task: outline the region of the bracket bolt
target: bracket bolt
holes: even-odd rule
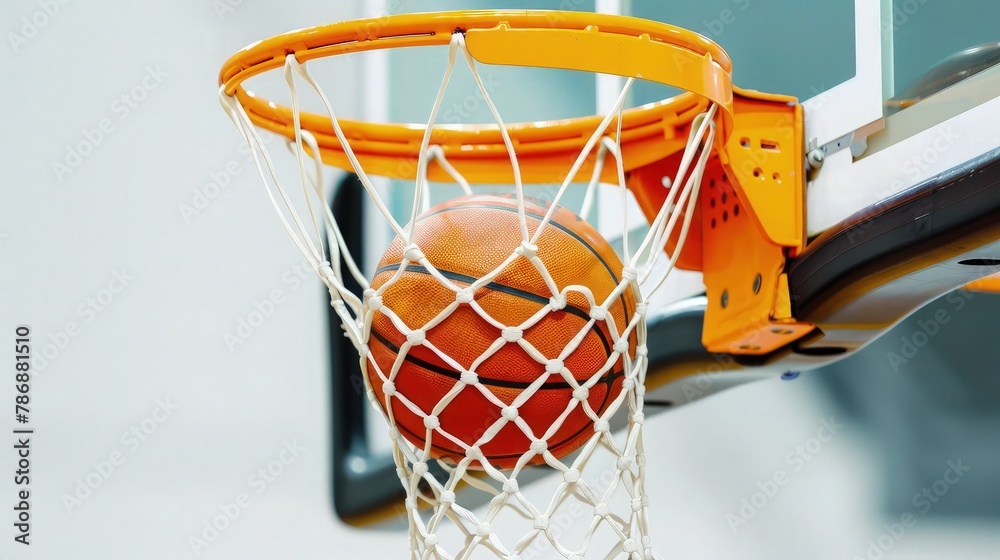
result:
[[[825,158],[825,154],[822,149],[814,149],[808,153],[807,158],[807,162],[808,166],[812,169],[817,169],[821,168],[824,162]]]

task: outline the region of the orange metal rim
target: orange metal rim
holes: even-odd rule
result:
[[[666,194],[662,181],[672,170],[685,146],[692,122],[714,102],[717,108],[714,156],[708,172],[709,190],[703,190],[696,217],[703,226],[685,246],[678,265],[703,270],[710,303],[706,312],[703,342],[711,351],[760,356],[771,354],[813,333],[815,326],[794,320],[784,267],[788,255],[798,254],[805,245],[803,112],[793,98],[734,88],[731,61],[719,45],[696,33],[666,24],[636,18],[579,12],[486,10],[398,15],[325,25],[276,36],[245,48],[225,62],[219,78],[222,93],[236,99],[253,124],[294,140],[293,111],[249,92],[245,80],[283,67],[290,55],[303,64],[314,59],[380,49],[450,44],[456,32],[463,34],[468,54],[479,63],[563,69],[636,78],[681,88],[688,93],[622,112],[620,142],[627,183],[648,218],[656,215]],[[587,117],[507,125],[524,183],[560,183],[604,117]],[[338,123],[365,173],[413,180],[426,127],[421,124],[378,124],[337,118]],[[429,140],[470,183],[510,183],[515,180],[501,129],[495,125],[434,125]],[[312,133],[324,163],[352,171],[351,163],[328,115],[299,114],[302,129]],[[427,170],[430,181],[451,180],[440,165],[432,161]],[[579,171],[584,178],[593,170],[598,157],[592,152]],[[606,165],[601,180],[617,183],[617,166]]]
[[[294,55],[300,63],[319,58],[379,49],[448,44],[456,31],[464,32],[469,53],[479,62],[589,71],[640,78],[679,87],[691,92],[664,101],[630,109],[623,113],[621,142],[627,169],[668,155],[678,149],[672,141],[711,100],[720,105],[721,142],[733,128],[731,62],[720,46],[693,31],[638,18],[579,12],[482,10],[396,15],[330,24],[283,34],[245,47],[224,63],[219,78],[223,92],[236,98],[255,125],[293,139],[292,110],[251,93],[243,84],[248,78],[283,67],[287,55]],[[555,163],[565,166],[566,154],[582,148],[602,117],[588,116],[579,118],[506,125],[519,156],[529,156],[549,171]],[[390,158],[417,159],[424,124],[386,124],[337,119],[360,161]],[[440,146],[448,160],[498,160],[507,154],[497,125],[435,125],[431,142]],[[304,113],[300,115],[302,127],[315,135],[325,161],[339,165],[347,159],[326,115]],[[522,169],[525,182],[551,182],[551,172],[534,173],[531,165]],[[370,173],[394,176],[400,165],[365,167]],[[509,170],[497,170],[497,178],[509,176]],[[490,182],[489,172],[479,179]],[[658,137],[669,142],[649,142]]]

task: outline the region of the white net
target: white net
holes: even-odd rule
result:
[[[238,101],[222,92],[222,103],[249,145],[273,206],[290,238],[326,284],[346,335],[358,351],[369,400],[386,421],[401,484],[405,489],[412,559],[654,558],[647,515],[646,464],[642,441],[644,381],[648,363],[645,318],[648,298],[662,285],[677,258],[692,221],[702,176],[714,137],[715,105],[693,122],[689,141],[664,203],[637,249],[632,250],[624,227],[622,266],[611,289],[557,281],[549,269],[561,256],[546,253],[545,232],[558,220],[560,199],[596,147],[595,164],[584,203],[584,214],[592,203],[605,158],[615,158],[625,225],[628,221],[624,170],[621,159],[621,113],[632,79],[628,80],[616,103],[593,132],[542,216],[525,210],[534,206],[523,192],[515,147],[464,43],[463,34],[454,33],[448,52],[448,65],[420,147],[413,205],[407,224],[397,223],[356,157],[323,90],[293,54],[286,58],[284,72],[290,93],[295,135],[287,144],[297,160],[306,207],[298,208],[283,185],[259,134]],[[515,243],[503,261],[476,278],[459,278],[443,270],[421,249],[420,218],[430,205],[427,168],[433,159],[470,195],[475,191],[430,139],[435,120],[459,54],[465,60],[504,138],[514,178]],[[366,278],[352,257],[324,196],[324,170],[315,138],[301,127],[298,85],[304,84],[320,97],[333,128],[365,190],[396,235],[397,265],[376,284]],[[516,265],[539,276],[548,292],[526,319],[506,325],[480,297]],[[475,357],[458,359],[434,332],[458,309],[470,309],[497,334]],[[537,365],[539,376],[501,394],[480,376],[482,366],[503,349],[512,349]],[[402,296],[409,306],[426,298],[424,291],[387,297],[390,290],[405,287],[406,271],[418,270],[454,295],[446,305],[429,311],[430,319],[417,324],[396,306]],[[414,349],[444,365],[449,385],[428,405],[426,392],[416,396],[404,390],[400,378]],[[524,334],[570,306],[582,317],[581,327],[559,348],[533,343]],[[567,366],[589,333],[597,330],[610,336],[607,359],[581,372]],[[550,411],[555,420],[542,427],[520,413],[555,384],[564,391],[559,410]],[[376,320],[391,323],[401,339],[392,361],[377,360],[370,345]],[[490,450],[500,436],[525,443],[515,456],[500,461]],[[567,421],[584,421],[587,432],[570,446],[563,445]],[[483,409],[448,415],[464,395],[472,394]],[[676,249],[669,257],[661,249],[678,227]],[[358,295],[345,288],[345,275],[351,275],[364,290]],[[478,247],[465,247],[469,259],[476,258]],[[594,391],[604,391],[604,400],[595,406]],[[420,422],[423,433],[414,434],[412,418]],[[400,414],[412,421],[401,427]]]

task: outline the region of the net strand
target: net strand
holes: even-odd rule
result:
[[[590,216],[602,174],[610,143],[613,147],[614,142],[609,138],[603,138],[598,148],[593,169],[587,187],[583,201],[581,205],[580,216],[587,220]]]
[[[521,235],[524,242],[528,242],[528,233],[525,209],[522,177],[514,146],[509,134],[508,130],[481,77],[474,59],[466,47],[464,32],[453,33],[450,47],[460,48],[467,65],[470,70],[480,92],[495,122],[498,126],[511,163],[518,210],[518,218]]]
[[[652,269],[653,262],[658,256],[653,248],[663,247],[663,243],[672,233],[673,227],[679,214],[675,211],[677,206],[682,206],[685,199],[690,195],[693,185],[701,183],[706,165],[709,145],[703,145],[703,140],[711,127],[714,132],[714,117],[717,106],[713,104],[704,115],[709,118],[696,117],[690,132],[689,140],[685,148],[677,174],[672,184],[684,184],[682,189],[672,188],[656,217],[651,224],[650,233],[643,241],[630,264],[636,267],[639,255],[646,254],[647,258],[643,279],[647,278]],[[687,174],[690,164],[699,153],[705,156],[704,162],[700,158],[690,178]],[[675,197],[679,195],[676,205]]]
[[[710,117],[714,112],[714,105],[706,115],[697,117],[695,122],[702,118],[702,124],[708,123],[708,131],[704,138],[703,145],[700,137],[694,139],[699,141],[700,151],[698,162],[695,171],[685,186],[685,190],[691,190],[685,205],[684,218],[676,247],[669,257],[668,264],[653,287],[649,289],[648,293],[655,293],[665,282],[669,274],[673,269],[680,255],[680,251],[687,236],[694,216],[694,212],[700,191],[703,174],[711,154],[709,148],[715,140],[715,125]],[[659,233],[652,246],[657,247],[662,246],[663,240],[670,237],[672,229],[669,225],[663,231]],[[652,271],[650,266],[641,282],[645,283]]]
[[[430,141],[437,115],[442,103],[454,69],[456,56],[459,46],[456,38],[460,34],[454,34],[448,49],[448,60],[445,73],[432,106],[426,127],[421,142],[418,160],[414,199],[409,222],[406,228],[406,242],[410,243],[419,213],[422,206],[429,206],[430,200],[427,176],[427,167],[431,158],[429,153]]]
[[[615,103],[611,109],[588,139],[584,147],[578,155],[558,190],[547,213],[539,225],[531,241],[532,244],[536,244],[546,226],[550,222],[560,200],[571,183],[575,178],[586,161],[595,146],[600,141],[611,122],[618,115],[619,126],[621,122],[620,115],[629,91],[635,79],[630,77],[626,82]],[[620,132],[615,139],[617,148],[620,152]],[[619,183],[620,188],[624,188],[624,183]]]
[[[289,90],[292,103],[295,155],[302,185],[303,197],[306,203],[306,208],[316,235],[314,247],[314,252],[318,261],[327,261],[321,255],[327,254],[324,242],[324,236],[321,230],[313,204],[313,193],[315,189],[309,189],[312,184],[307,172],[305,158],[306,154],[303,145],[303,134],[301,123],[300,102],[295,83],[292,65],[286,64],[284,68],[284,75]],[[320,205],[326,207],[320,190]],[[306,232],[302,231],[303,238],[307,238]]]

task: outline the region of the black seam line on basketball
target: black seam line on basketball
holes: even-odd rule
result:
[[[599,414],[603,414],[606,409],[610,395],[616,379],[625,376],[624,370],[611,372],[599,379],[599,383],[606,385],[603,401],[599,408]],[[403,359],[418,366],[454,379],[461,379],[454,371],[430,364],[407,354]],[[554,445],[550,449],[556,449],[574,440],[591,426],[585,425],[577,431]],[[399,349],[372,328],[371,334],[388,349],[398,355]],[[456,455],[461,455],[463,451],[450,448],[431,442],[431,446],[443,452]],[[560,383],[561,387],[551,387],[557,383],[544,383],[538,390],[553,389],[563,389],[570,388],[569,384],[565,382]],[[504,455],[487,455],[486,458],[494,460],[516,458],[522,454],[506,454]],[[408,429],[403,425],[399,424],[401,428],[418,440],[423,438]],[[503,386],[498,383],[492,386]]]
[[[430,363],[407,353],[403,360],[432,372],[457,380],[461,378],[460,373],[448,368]],[[482,377],[478,377],[479,382],[484,385],[505,388],[525,389],[531,386],[533,382],[523,382]],[[371,335],[389,350],[398,355],[400,348],[395,345],[381,334],[374,329],[371,329]],[[552,381],[543,383],[538,390],[568,389],[572,387],[567,381]],[[618,372],[610,372],[597,381],[605,384],[609,379],[613,379]]]
[[[492,290],[504,293],[541,304],[549,304],[549,299],[539,295],[499,283],[491,282],[483,286]],[[472,285],[477,279],[470,276],[445,270],[438,269],[439,273],[450,280]],[[586,312],[574,306],[568,304],[562,309],[571,314],[589,322],[591,318]],[[611,355],[611,347],[601,328],[593,329],[598,335],[606,354]],[[421,274],[430,274],[428,270],[421,265],[412,264],[407,266],[405,271]],[[374,277],[383,272],[392,272],[397,271],[400,263],[387,265],[377,270],[373,276]]]
[[[610,275],[616,285],[621,281],[608,264],[593,246],[574,232],[555,221],[549,221],[553,226],[569,235],[585,246],[598,260],[604,267]],[[480,209],[485,208],[517,213],[519,209],[496,205],[487,205],[467,205],[450,207],[436,211],[430,214],[425,215],[421,220],[427,217],[455,210],[464,209]],[[620,297],[623,313],[629,314],[623,290],[623,292]],[[533,213],[526,210],[525,215],[530,216],[540,221],[544,219],[544,215]],[[626,317],[626,321],[630,321],[630,317]]]
[[[620,281],[616,274],[602,257],[590,243],[568,228],[554,220],[549,223],[558,229],[566,233],[585,246],[601,263],[615,282],[616,284]],[[483,205],[456,206],[445,208],[432,213],[424,215],[421,220],[425,219],[430,216],[463,209],[493,209],[517,213],[519,209],[502,206],[481,204]],[[532,217],[539,221],[544,220],[544,215],[537,214],[526,210],[524,215]]]
[[[575,432],[562,440],[546,448],[549,450],[557,449],[570,443],[581,435],[585,431],[593,428],[588,424],[586,424]],[[455,449],[442,445],[437,444],[432,441],[430,446],[451,456],[464,455],[464,450]],[[512,453],[510,454],[484,454],[484,459],[495,461],[495,460],[519,458],[524,453]],[[418,435],[404,425],[398,424],[399,429],[405,431],[418,440],[423,440],[423,435]],[[452,444],[451,440],[442,437],[446,441]]]
[[[590,423],[585,423],[580,429],[553,445],[547,447],[549,450],[556,449],[573,441],[577,438],[585,431],[592,428]],[[607,387],[600,410],[602,415],[607,405],[614,379],[624,376],[624,372],[614,372],[607,384]],[[435,444],[432,440],[431,447],[452,455],[463,455],[464,451],[447,447],[443,445]],[[524,453],[512,453],[514,454],[483,455],[486,459],[490,460],[520,458]],[[406,432],[418,440],[422,440],[423,436],[415,433],[404,425],[397,423],[397,427]],[[451,442],[451,440],[442,437],[446,441]]]

